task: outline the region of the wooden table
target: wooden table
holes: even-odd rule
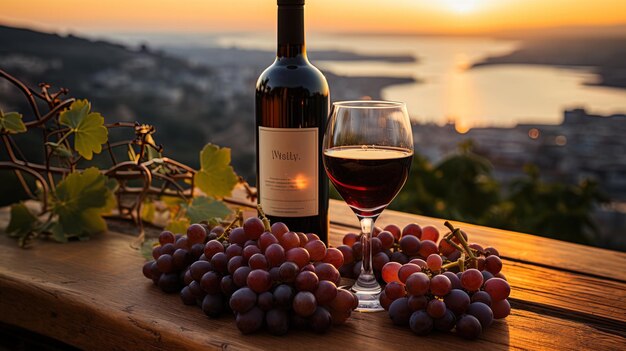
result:
[[[499,249],[505,264],[503,271],[512,286],[511,301],[513,312],[506,320],[497,321],[476,341],[467,341],[449,334],[435,333],[427,337],[416,337],[409,329],[393,326],[386,313],[354,313],[350,321],[324,335],[303,331],[291,331],[286,337],[274,337],[265,332],[244,336],[239,333],[231,316],[210,320],[199,308],[182,305],[178,294],[165,295],[143,276],[141,270],[144,259],[129,246],[132,237],[112,231],[87,241],[63,245],[41,241],[31,250],[20,250],[14,241],[0,234],[0,322],[42,334],[83,349],[106,350],[250,349],[289,350],[453,350],[457,349],[496,350],[501,349],[626,350],[626,254],[517,233],[458,223],[469,234],[472,242],[486,243]],[[356,219],[344,203],[331,200],[331,245],[339,245],[345,232],[356,230]],[[443,220],[387,211],[379,219],[378,225],[393,223],[402,226],[411,222],[434,225],[443,231]],[[0,216],[0,228],[6,226],[8,214],[5,210]]]

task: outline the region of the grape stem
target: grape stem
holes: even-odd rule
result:
[[[243,219],[243,212],[239,209],[235,217],[228,225],[224,230],[224,232],[215,240],[221,241],[228,238],[228,235],[237,222],[239,222],[241,227],[241,223]]]
[[[266,216],[262,208],[261,204],[257,204],[257,209],[261,217],[262,221],[263,222],[265,231],[268,232],[271,230],[271,227],[269,219]]]
[[[452,231],[444,237],[447,242],[458,250],[462,253],[461,258],[465,259],[465,253],[468,257],[469,263],[473,268],[477,268],[477,258],[474,254],[472,248],[470,248],[468,242],[462,234],[459,228],[455,228],[448,220],[443,224]],[[452,239],[452,237],[456,237],[463,247],[461,247],[456,243]],[[459,265],[460,271],[464,271],[464,264]]]

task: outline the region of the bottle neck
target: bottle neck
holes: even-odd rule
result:
[[[306,52],[304,30],[304,6],[300,5],[283,5],[278,7],[278,13],[277,58],[292,58],[300,56],[306,57]]]

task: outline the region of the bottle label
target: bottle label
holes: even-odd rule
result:
[[[261,197],[259,201],[265,213],[273,216],[294,217],[318,216],[318,190],[319,185],[318,172],[319,157],[318,150],[318,138],[319,128],[277,128],[259,127],[259,184]]]

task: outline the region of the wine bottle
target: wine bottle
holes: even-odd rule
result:
[[[278,0],[278,18],[277,53],[275,61],[259,76],[256,86],[256,148],[258,201],[271,222],[282,221],[293,231],[316,233],[324,242],[328,243],[328,179],[324,171],[321,155],[321,147],[329,110],[329,90],[327,82],[322,73],[308,61],[306,52],[304,30],[304,0]]]

